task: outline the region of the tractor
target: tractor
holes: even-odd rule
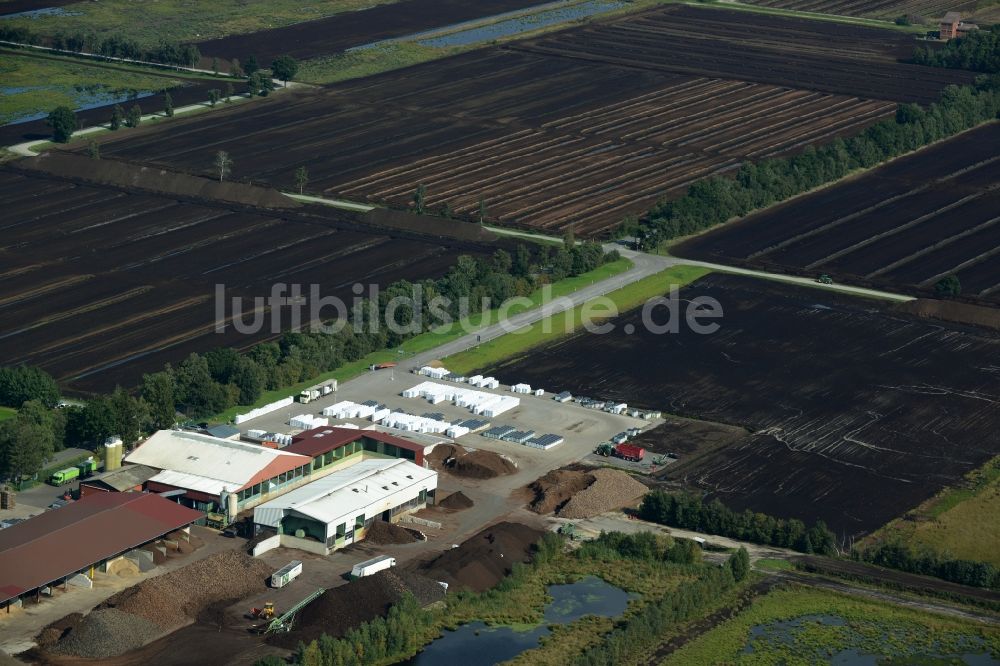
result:
[[[614,446],[609,443],[601,443],[596,449],[595,453],[602,456],[607,457],[614,455]]]
[[[828,285],[832,285],[833,281],[832,277],[826,274],[821,274],[816,280],[817,283]]]

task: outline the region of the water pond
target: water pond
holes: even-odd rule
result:
[[[0,96],[30,95],[36,93],[52,92],[64,95],[72,99],[73,108],[77,112],[108,105],[133,101],[149,97],[158,93],[151,91],[123,90],[114,90],[99,86],[54,86],[36,86],[6,87],[0,86]],[[29,122],[48,117],[48,111],[41,111],[16,115],[1,124],[10,125]],[[0,119],[4,115],[0,113]]]
[[[441,664],[461,664],[465,666],[490,666],[513,658],[522,652],[537,647],[540,638],[551,633],[545,625],[570,623],[587,615],[614,617],[624,612],[630,599],[634,596],[596,577],[590,576],[571,584],[549,586],[548,592],[554,599],[544,609],[544,624],[536,627],[488,626],[478,621],[463,625],[454,631],[449,631],[426,647],[423,651],[411,659],[401,662],[399,666],[437,666]]]

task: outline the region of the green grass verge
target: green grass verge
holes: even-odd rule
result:
[[[266,1],[216,0],[205,2],[186,0],[102,0],[98,2],[79,2],[64,6],[65,14],[30,18],[6,19],[5,25],[25,27],[37,34],[74,33],[78,32],[93,33],[103,36],[122,34],[137,40],[144,47],[156,46],[161,40],[193,42],[233,35],[249,33],[327,17],[344,11],[353,11],[394,0],[270,0]]]
[[[17,410],[13,408],[0,406],[0,422],[13,418],[16,414]]]
[[[336,379],[341,383],[368,371],[372,364],[396,360],[432,349],[495,322],[497,317],[497,310],[485,314],[481,313],[466,318],[461,324],[432,330],[409,339],[401,345],[402,355],[396,350],[383,350],[372,353],[361,359],[294,386],[265,392],[255,404],[250,406],[235,406],[211,418],[210,422],[229,422],[238,414],[299,393],[304,389],[327,380]],[[629,259],[621,258],[582,275],[565,279],[551,285],[552,298],[568,295],[582,287],[614,276],[629,270],[633,264]],[[538,306],[543,302],[544,290],[539,289],[527,297],[529,301],[509,309],[510,317]]]
[[[445,363],[451,371],[461,374],[466,374],[518,356],[533,348],[569,335],[582,327],[584,309],[595,305],[596,299],[563,313],[557,314],[468,350],[448,357]],[[618,313],[638,307],[651,298],[664,294],[673,286],[684,286],[710,273],[709,269],[691,266],[676,266],[633,283],[606,295],[603,299],[610,299]]]
[[[1000,521],[996,520],[1000,512],[1000,456],[967,475],[961,485],[946,489],[918,507],[907,518],[894,520],[866,540],[899,539],[919,549],[928,549],[953,558],[989,562],[1000,568]]]
[[[790,665],[828,663],[834,655],[851,649],[870,654],[912,659],[929,656],[991,651],[994,657],[1000,655],[1000,628],[924,612],[873,600],[861,599],[823,590],[793,587],[776,590],[758,599],[742,614],[717,626],[680,649],[660,663],[664,665],[703,666],[718,664],[785,664]],[[785,629],[775,623],[796,621],[793,627]],[[819,623],[816,616],[832,618],[833,622]],[[904,663],[947,663],[942,661],[907,661]],[[751,637],[754,627],[764,627],[763,631]]]
[[[794,569],[794,567],[788,560],[767,558],[762,558],[755,561],[753,565],[755,568],[772,571],[781,571]]]
[[[0,124],[37,113],[47,113],[58,106],[63,105],[75,108],[94,93],[109,94],[127,94],[131,91],[159,91],[182,84],[181,78],[154,76],[140,71],[106,67],[77,60],[33,57],[26,55],[14,55],[4,51],[0,55],[0,79],[4,88],[19,90],[0,95]]]

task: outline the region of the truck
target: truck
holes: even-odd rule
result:
[[[293,560],[272,574],[270,582],[272,588],[281,588],[291,582],[302,573],[303,567],[302,562],[297,560]]]
[[[69,483],[80,476],[80,469],[77,467],[71,467],[54,472],[49,480],[49,483],[56,486],[64,485]]]
[[[88,459],[78,464],[79,474],[80,478],[86,478],[92,475],[97,469],[97,462],[92,458],[88,458]]]
[[[374,574],[378,572],[392,567],[396,565],[396,561],[394,557],[386,555],[382,555],[359,563],[354,566],[351,571],[351,579],[356,579]]]
[[[303,404],[307,404],[319,398],[321,395],[320,391],[316,389],[308,389],[301,391],[298,397],[298,402]]]
[[[393,368],[397,366],[397,363],[393,362],[383,362],[385,363],[372,364],[369,370],[374,371]]]
[[[644,458],[645,450],[639,446],[622,443],[615,446],[614,451],[614,456],[633,462],[640,462]]]

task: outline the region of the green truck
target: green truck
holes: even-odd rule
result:
[[[86,478],[97,472],[97,462],[92,458],[89,459],[77,464],[80,474],[79,473],[80,478]]]
[[[77,467],[69,467],[53,473],[49,480],[49,483],[56,486],[60,486],[69,483],[80,476],[80,469]]]

